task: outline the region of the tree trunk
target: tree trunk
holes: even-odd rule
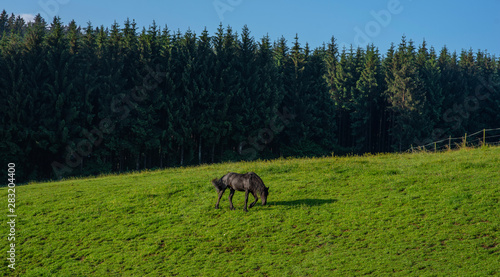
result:
[[[202,158],[202,139],[200,135],[199,141],[198,156],[199,160],[199,164],[201,164]]]
[[[383,111],[381,111],[382,114],[380,118],[379,126],[378,143],[378,153],[379,151],[380,153],[383,148],[384,137],[382,133],[382,122],[385,117]]]
[[[161,146],[160,145],[159,152],[160,164],[160,168],[163,168],[163,155]]]
[[[372,111],[372,105],[370,104],[369,112],[369,116],[368,120],[369,124],[368,137],[368,151],[366,152],[373,153],[372,140],[372,136],[373,132],[372,130],[373,126],[372,121],[373,116]]]
[[[120,151],[119,160],[118,171],[121,172],[123,168],[124,158],[123,151]]]
[[[212,145],[211,161],[213,163],[215,162],[215,158],[214,160],[215,154],[215,147],[216,145],[215,140]]]
[[[184,162],[184,149],[182,145],[181,146],[181,154],[180,165],[182,166]]]

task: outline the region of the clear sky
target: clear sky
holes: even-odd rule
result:
[[[121,25],[128,18],[136,20],[140,31],[143,26],[147,27],[155,20],[158,26],[168,25],[169,29],[184,32],[189,28],[198,34],[206,27],[212,36],[221,22],[225,26],[229,25],[239,32],[246,23],[256,40],[267,34],[274,41],[283,35],[290,43],[298,32],[301,44],[309,43],[312,48],[319,46],[329,41],[332,35],[336,37],[339,44],[365,47],[368,43],[374,43],[383,54],[393,41],[397,46],[403,35],[420,45],[424,39],[438,51],[445,45],[452,51],[459,52],[463,49],[483,50],[500,57],[500,0],[480,0],[476,1],[450,0],[352,0],[348,1],[322,0],[313,1],[295,0],[147,0],[138,1],[122,0],[19,0],[13,1],[1,0],[0,8],[28,19],[39,12],[50,23],[54,16],[59,16],[66,25],[73,18],[78,25],[86,26],[89,21],[95,26],[110,27],[115,20]]]

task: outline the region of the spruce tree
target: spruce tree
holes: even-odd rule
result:
[[[263,86],[256,57],[257,46],[254,39],[251,35],[248,26],[244,25],[241,35],[241,39],[238,42],[238,67],[240,71],[238,76],[239,82],[238,86],[240,94],[234,96],[233,100],[233,104],[240,108],[238,113],[241,117],[241,122],[235,126],[236,135],[235,139],[239,146],[250,137],[257,138],[257,143],[264,147],[268,142],[268,134],[260,138],[258,131],[265,127],[267,116],[265,113],[266,106],[265,97],[261,90]]]
[[[109,133],[104,141],[104,147],[103,158],[110,162],[113,166],[112,170],[117,171],[125,170],[130,167],[125,164],[127,156],[126,149],[130,149],[128,138],[129,131],[123,129],[128,123],[127,119],[130,113],[130,107],[126,103],[126,94],[125,92],[126,80],[122,78],[122,74],[124,66],[123,60],[123,56],[120,49],[120,44],[122,39],[122,35],[118,25],[115,21],[110,31],[102,26],[98,30],[96,38],[96,50],[98,59],[97,63],[101,74],[100,78],[101,84],[96,92],[99,96],[98,117],[106,122],[109,130]]]
[[[457,100],[457,94],[460,89],[460,78],[456,55],[451,55],[445,45],[440,52],[436,62],[441,71],[441,75],[439,87],[441,88],[443,96],[442,113],[440,117],[441,119],[438,124],[440,130],[446,137],[460,135],[457,132],[459,125],[456,120],[461,120],[457,118],[453,111],[453,107]]]
[[[302,104],[309,115],[303,124],[307,127],[307,132],[305,142],[307,146],[304,150],[304,154],[308,156],[312,155],[317,156],[332,152],[335,148],[336,143],[335,128],[335,110],[333,101],[327,85],[324,81],[323,77],[326,72],[324,64],[326,52],[325,48],[316,48],[311,55],[306,55],[305,82],[307,84],[304,97],[300,97],[305,100]]]
[[[382,99],[381,97],[382,91],[382,76],[380,56],[374,45],[367,46],[364,62],[364,67],[359,78],[356,83],[356,92],[353,96],[353,112],[352,117],[353,121],[352,125],[353,135],[355,142],[354,150],[359,153],[370,152],[375,152],[375,148],[377,137],[378,126]]]
[[[280,121],[278,112],[283,109],[282,104],[284,93],[282,84],[280,82],[278,70],[273,59],[273,51],[269,36],[267,35],[262,37],[258,45],[256,56],[257,71],[259,83],[258,86],[258,101],[261,102],[260,110],[264,125],[260,127],[261,133],[256,135],[261,144],[265,144],[267,146],[267,150],[271,151],[274,155],[280,154],[280,150],[281,140],[283,136],[283,131],[286,126]]]
[[[283,61],[283,69],[282,69],[284,89],[283,108],[287,108],[288,112],[299,119],[291,121],[285,130],[287,148],[284,149],[285,155],[300,155],[300,144],[305,138],[305,128],[308,128],[303,123],[303,119],[302,115],[307,115],[306,111],[302,110],[301,102],[305,99],[301,99],[305,85],[303,76],[306,63],[304,51],[298,39],[298,34],[296,34],[293,45],[288,54]],[[277,44],[280,46],[285,42],[284,39]]]
[[[35,118],[32,118],[30,108],[33,104],[33,97],[35,96],[29,86],[28,81],[29,75],[25,74],[25,65],[23,61],[24,56],[23,53],[27,49],[11,34],[3,36],[1,40],[7,42],[1,44],[0,59],[0,108],[0,147],[0,160],[5,164],[12,162],[25,165],[25,166],[18,168],[20,176],[25,176],[25,181],[39,177],[35,173],[30,176],[30,172],[33,173],[36,162],[29,160],[33,146],[30,139],[32,132],[32,128],[29,124]]]
[[[335,82],[336,73],[339,55],[338,51],[338,47],[336,43],[336,39],[332,36],[330,41],[327,45],[327,48],[325,54],[325,68],[326,72],[325,73],[324,78],[329,89],[329,91],[332,96],[335,95],[337,90]]]
[[[497,70],[495,57],[484,51],[479,50],[476,54],[475,65],[475,75],[474,73],[475,85],[473,91],[469,91],[467,96],[463,103],[466,110],[470,115],[468,130],[477,130],[490,128],[495,125],[495,120],[498,114],[498,106],[497,102],[499,98],[499,89],[500,81]]]
[[[357,80],[361,71],[361,63],[362,55],[360,49],[355,54],[352,45],[348,53],[344,47],[341,54],[339,62],[337,64],[334,81],[335,85],[335,89],[332,94],[335,105],[336,112],[338,141],[341,148],[345,149],[340,151],[351,151],[354,145],[354,141],[352,135],[352,124],[353,98],[355,93]]]
[[[240,95],[239,77],[240,71],[237,56],[237,38],[230,27],[228,26],[226,30],[220,25],[214,37],[214,48],[216,55],[215,68],[214,89],[215,97],[223,100],[218,111],[216,128],[218,133],[216,139],[219,143],[221,156],[230,152],[233,152],[232,149],[236,150],[240,141],[234,140],[236,126],[241,125],[242,116],[238,106],[234,103],[239,100],[233,100]],[[238,138],[242,138],[240,134]]]
[[[46,102],[54,96],[45,94],[46,85],[48,80],[47,58],[47,48],[44,43],[46,32],[46,22],[39,19],[30,28],[24,40],[21,54],[16,62],[22,65],[20,68],[23,72],[18,72],[14,78],[24,78],[23,82],[26,86],[26,90],[19,88],[12,92],[17,96],[16,104],[12,103],[19,109],[16,126],[21,129],[16,133],[22,137],[15,139],[22,150],[24,156],[32,166],[30,172],[36,177],[48,178],[47,173],[51,172],[49,167],[53,153],[48,151],[49,146],[54,148],[55,144],[50,144],[51,138],[55,135],[54,130],[44,132],[45,120],[52,121],[54,115],[50,113],[53,110],[55,102]],[[42,139],[42,144],[37,144],[37,138]]]
[[[0,38],[6,35],[7,35],[7,29],[8,15],[5,9],[4,9],[0,15]]]
[[[422,81],[425,100],[423,104],[422,109],[418,116],[421,119],[420,132],[419,136],[414,139],[413,144],[418,145],[423,145],[442,138],[442,130],[438,128],[439,126],[439,121],[442,116],[442,107],[444,98],[441,83],[441,69],[439,68],[436,53],[432,47],[430,51],[427,51],[425,39],[418,51],[416,61],[419,77]]]
[[[415,66],[415,49],[411,40],[408,44],[404,36],[394,57],[391,75],[394,77],[388,85],[386,93],[387,93],[391,109],[393,113],[393,126],[390,131],[393,139],[392,147],[395,150],[401,151],[410,146],[413,141],[421,136],[423,123],[420,114],[421,116],[425,102],[425,93],[421,79]]]
[[[206,29],[198,36],[191,30],[171,34],[167,27],[161,30],[155,23],[138,33],[135,21],[127,19],[122,27],[115,22],[112,26],[94,28],[90,22],[82,30],[74,20],[65,26],[57,16],[48,24],[39,14],[28,24],[22,18],[3,10],[0,18],[0,160],[24,164],[19,170],[26,180],[77,175],[249,158],[268,158],[280,155],[322,155],[331,151],[357,153],[398,150],[485,128],[493,128],[500,119],[500,60],[485,51],[464,50],[453,54],[445,47],[438,53],[424,41],[418,48],[404,37],[398,47],[392,46],[382,58],[375,46],[339,50],[334,37],[322,47],[312,49],[308,43],[301,44],[296,34],[290,49],[284,36],[272,43],[267,35],[256,42],[246,25],[239,35],[230,28],[220,26],[212,37]]]

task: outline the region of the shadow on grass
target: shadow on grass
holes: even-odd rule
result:
[[[321,205],[334,203],[338,201],[337,199],[296,199],[298,200],[284,201],[270,201],[269,204],[271,205],[292,206],[299,206],[303,205],[310,206],[319,206]]]

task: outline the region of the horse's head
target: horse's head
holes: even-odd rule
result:
[[[216,188],[217,192],[223,191],[225,188],[223,184],[222,183],[221,179],[218,179],[216,178],[212,180],[212,183],[215,188]]]
[[[266,205],[267,201],[267,197],[269,193],[269,188],[264,186],[264,190],[262,192],[261,190],[261,195],[262,205]]]

